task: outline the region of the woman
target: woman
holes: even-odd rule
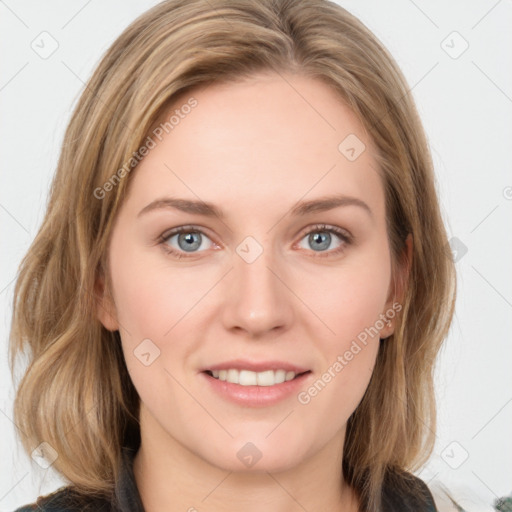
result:
[[[432,369],[453,315],[455,295],[454,267],[438,205],[432,166],[425,136],[405,80],[390,55],[362,23],[336,4],[324,1],[169,1],[158,4],[130,25],[107,52],[81,96],[67,130],[46,216],[35,240],[21,266],[15,289],[10,365],[27,345],[32,358],[16,394],[15,417],[25,449],[42,457],[69,481],[69,485],[19,510],[253,510],[436,511],[428,486],[412,474],[430,457],[435,436],[435,408]]]

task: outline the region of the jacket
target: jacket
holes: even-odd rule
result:
[[[63,487],[51,494],[39,497],[35,503],[18,508],[15,512],[118,512],[144,512],[142,502],[137,488],[133,471],[133,460],[136,453],[134,448],[124,447],[122,451],[122,461],[120,477],[117,483],[115,491],[115,499],[109,500],[90,497],[85,504],[83,497],[79,497],[73,493],[71,487]],[[425,483],[417,477],[411,474],[407,474],[409,478],[391,484],[389,480],[384,484],[382,494],[382,512],[438,512],[432,495]]]

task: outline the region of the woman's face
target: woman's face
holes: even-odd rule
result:
[[[119,212],[112,234],[109,257],[114,305],[109,316],[107,301],[97,311],[107,329],[119,329],[128,370],[141,399],[141,425],[143,440],[161,451],[183,449],[209,463],[227,470],[242,471],[254,466],[258,470],[277,471],[293,467],[330,446],[341,449],[347,421],[360,402],[371,377],[381,338],[393,333],[381,318],[386,312],[394,314],[390,253],[386,231],[384,190],[371,152],[375,149],[353,114],[326,85],[312,79],[291,75],[261,74],[248,81],[199,89],[176,102],[164,121],[175,113],[172,127],[149,134],[154,143],[131,177],[129,193]]]

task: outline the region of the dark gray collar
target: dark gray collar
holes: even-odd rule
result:
[[[116,512],[144,512],[144,510],[139,492],[137,487],[133,470],[133,464],[137,449],[130,447],[122,447],[122,463],[120,471],[120,475],[116,486],[115,493],[116,502],[113,505],[112,509]]]

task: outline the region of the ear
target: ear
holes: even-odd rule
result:
[[[119,324],[117,318],[117,314],[113,298],[108,287],[106,286],[104,273],[101,271],[96,279],[95,285],[96,314],[98,319],[107,330],[111,331],[115,331],[119,329]]]
[[[397,263],[385,308],[383,315],[387,312],[392,313],[388,317],[391,324],[386,324],[381,331],[380,338],[383,339],[393,335],[396,324],[396,317],[398,312],[402,310],[405,297],[405,293],[408,285],[410,272],[412,264],[413,250],[413,242],[412,235],[410,232],[406,238],[404,248]]]

